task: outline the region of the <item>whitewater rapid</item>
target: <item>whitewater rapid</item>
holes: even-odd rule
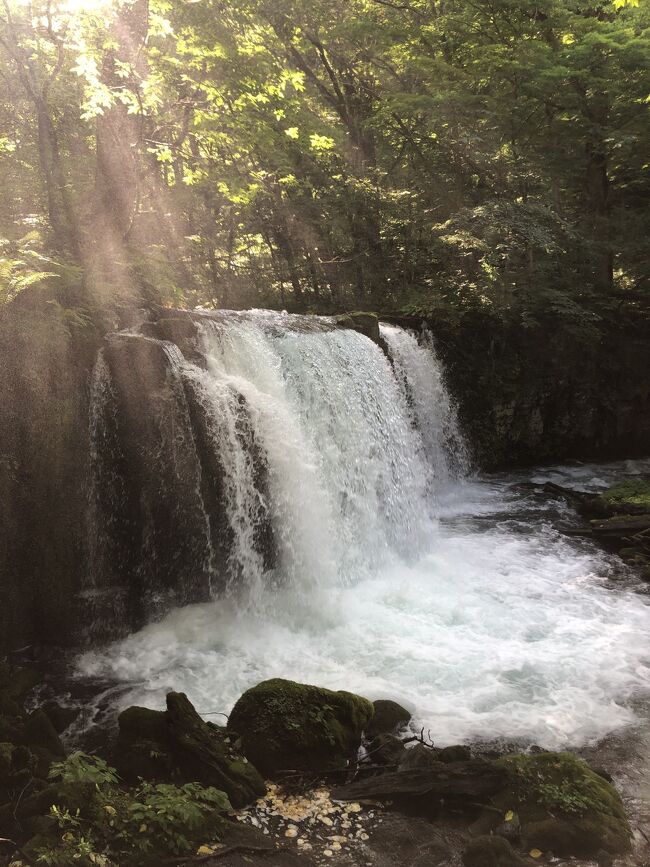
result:
[[[362,335],[261,313],[205,323],[202,330],[207,370],[181,363],[182,371],[212,415],[214,446],[222,454],[233,543],[231,586],[212,602],[180,608],[128,638],[79,658],[77,676],[119,684],[119,703],[162,707],[167,690],[185,691],[202,714],[227,713],[243,690],[263,679],[278,676],[400,701],[413,711],[415,728],[425,728],[439,745],[479,739],[533,742],[549,748],[583,745],[635,721],[634,702],[650,690],[649,599],[626,577],[621,562],[584,541],[561,536],[552,525],[567,509],[521,482],[553,480],[596,489],[615,476],[650,471],[649,463],[548,470],[529,476],[469,477],[466,453],[433,344],[395,327],[381,327],[391,358]],[[268,470],[268,490],[262,503],[249,454],[236,430],[240,395],[246,403],[252,438],[263,451]],[[271,568],[255,547],[256,524],[264,511],[271,520],[277,553]]]

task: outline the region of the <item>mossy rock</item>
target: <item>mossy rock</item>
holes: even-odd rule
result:
[[[462,855],[462,862],[465,867],[525,867],[525,863],[512,847],[508,841],[498,836],[485,835],[472,840],[468,845]]]
[[[240,736],[244,755],[265,773],[270,774],[283,770],[323,771],[343,768],[360,745],[362,733],[372,718],[374,711],[373,705],[366,699],[345,691],[335,691],[282,679],[272,679],[261,683],[245,692],[238,701],[229,717],[228,728]]]
[[[615,512],[633,514],[650,513],[650,478],[639,478],[638,479],[628,480],[610,488],[600,495],[602,500],[608,508]]]
[[[124,778],[134,781],[138,778],[160,781],[168,780],[175,783],[197,782],[205,786],[212,786],[226,792],[233,806],[237,808],[246,805],[265,793],[266,789],[263,779],[255,767],[244,759],[227,741],[225,729],[204,722],[184,693],[168,693],[167,698],[167,711],[157,711],[134,706],[123,711],[118,718],[119,734],[114,763]]]
[[[408,724],[411,718],[410,712],[394,701],[388,700],[380,699],[373,702],[374,714],[367,728],[366,733],[369,738],[373,738],[377,735],[387,733],[393,733],[402,727]]]
[[[573,855],[577,857],[590,858],[602,851],[612,854],[623,854],[630,849],[630,838],[622,832],[620,821],[610,816],[600,814],[569,819],[553,817],[537,822],[530,822],[524,830],[523,839],[527,849],[536,848],[544,852],[549,851],[561,856]]]
[[[610,783],[594,771],[582,760],[568,753],[542,753],[534,755],[505,756],[495,763],[507,770],[509,777],[509,787],[494,800],[503,810],[516,809],[521,822],[523,838],[527,847],[548,851],[563,857],[589,857],[603,850],[617,855],[630,850],[631,832],[620,796]]]
[[[169,736],[166,711],[158,711],[138,706],[132,706],[120,713],[118,720],[120,739],[125,743],[131,743],[141,741],[156,741],[160,743],[166,742]]]
[[[399,769],[401,771],[424,770],[432,767],[436,767],[440,761],[440,750],[418,743],[411,747],[405,749],[400,762]]]

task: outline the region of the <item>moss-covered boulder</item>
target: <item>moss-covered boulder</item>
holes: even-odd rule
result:
[[[166,712],[137,707],[128,708],[118,717],[119,733],[115,757],[115,765],[125,779],[134,781],[138,778],[160,781],[168,780],[178,783],[195,782],[225,791],[234,807],[241,807],[264,794],[266,788],[263,780],[256,768],[234,749],[225,729],[203,720],[184,693],[168,693]]]
[[[411,716],[410,712],[394,701],[390,700],[379,699],[373,702],[374,714],[367,728],[366,733],[369,738],[373,738],[380,734],[389,733],[393,733],[409,723]]]
[[[641,478],[627,480],[608,489],[599,496],[609,510],[614,513],[636,514],[645,513],[650,513],[650,478]]]
[[[366,699],[345,691],[335,691],[282,679],[272,679],[261,683],[245,692],[237,702],[229,717],[228,728],[240,736],[244,755],[265,773],[270,774],[283,770],[325,771],[344,767],[360,745],[362,733],[368,725],[374,713],[373,705]]]
[[[515,755],[501,758],[495,763],[508,772],[508,786],[494,801],[505,810],[516,810],[520,820],[522,838],[527,849],[539,849],[564,857],[591,857],[600,850],[620,855],[630,850],[631,832],[620,797],[612,785],[580,759],[568,753],[542,753],[534,755]]]

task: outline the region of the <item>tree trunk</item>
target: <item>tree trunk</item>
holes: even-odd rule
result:
[[[593,237],[597,252],[595,263],[595,276],[597,285],[602,289],[611,290],[613,283],[613,252],[611,246],[611,237],[609,195],[609,183],[607,157],[604,147],[590,147],[588,151],[587,176],[587,194],[592,216]]]
[[[35,101],[39,161],[47,198],[49,220],[54,238],[54,244],[57,251],[71,255],[73,259],[79,260],[80,242],[77,224],[69,198],[65,176],[61,161],[57,134],[50,113],[49,107],[44,99],[37,97]]]

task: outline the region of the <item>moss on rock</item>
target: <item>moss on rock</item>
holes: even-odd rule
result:
[[[264,772],[270,774],[285,769],[319,771],[343,768],[360,743],[362,733],[372,718],[374,711],[373,705],[366,699],[345,691],[335,691],[282,679],[272,679],[261,683],[245,692],[237,702],[229,718],[228,727],[240,736],[244,755]]]
[[[265,793],[265,783],[255,767],[237,753],[226,739],[225,729],[204,722],[184,693],[168,693],[167,698],[167,711],[157,711],[134,706],[123,711],[118,718],[119,734],[115,758],[116,766],[125,779],[170,780],[176,783],[197,782],[205,786],[214,786],[226,792],[235,807],[241,807]]]
[[[650,512],[650,479],[646,478],[627,480],[607,490],[601,494],[601,498],[612,511],[632,513],[639,512]]]
[[[509,787],[496,798],[498,804],[505,809],[516,809],[521,821],[523,837],[527,847],[553,851],[554,855],[588,857],[601,850],[616,854],[627,852],[630,848],[631,832],[620,797],[612,785],[580,759],[568,753],[542,753],[534,755],[521,755],[507,756],[496,762],[509,773]]]

